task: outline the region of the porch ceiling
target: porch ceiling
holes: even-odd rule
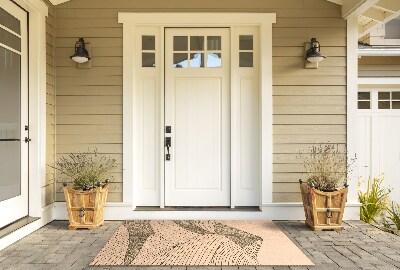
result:
[[[367,35],[374,29],[384,24],[400,15],[400,0],[325,0],[342,6],[342,16],[346,19],[351,16],[358,16],[358,27],[359,39]]]

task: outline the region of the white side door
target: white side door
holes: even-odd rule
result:
[[[5,0],[1,0],[0,3],[0,211],[1,215],[0,220],[0,228],[5,226],[23,217],[28,215],[28,143],[25,143],[25,137],[28,137],[28,132],[24,125],[28,125],[28,97],[27,30],[27,13],[11,1]]]
[[[170,132],[166,130],[165,137],[170,138],[171,142],[165,149],[165,206],[230,206],[230,58],[230,33],[228,28],[167,28],[165,32],[165,126],[171,128]]]
[[[358,149],[358,153],[359,175],[366,181],[370,178],[378,177],[379,175],[383,175],[385,179],[383,183],[385,187],[390,187],[393,189],[390,196],[392,200],[400,203],[400,108],[400,89],[380,90],[381,89],[363,90],[359,90],[358,131],[359,136]]]

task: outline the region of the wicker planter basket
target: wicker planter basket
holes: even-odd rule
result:
[[[305,223],[315,231],[326,230],[331,230],[340,231],[343,227],[341,226],[345,204],[347,199],[348,187],[331,192],[324,192],[310,187],[305,183],[300,183],[300,186],[304,209],[306,219]]]
[[[92,230],[96,229],[102,225],[104,221],[104,208],[107,198],[109,187],[109,183],[101,187],[98,187],[88,191],[76,190],[72,188],[68,187],[64,187],[64,192],[70,224],[68,228],[70,230],[75,230],[79,228],[83,228]]]

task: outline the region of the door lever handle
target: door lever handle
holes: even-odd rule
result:
[[[170,156],[169,150],[171,146],[171,137],[166,137],[165,140],[165,147],[167,148],[166,151],[167,149],[166,159],[168,162],[171,158],[171,154]]]

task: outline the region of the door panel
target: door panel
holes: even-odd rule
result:
[[[399,142],[400,134],[400,116],[380,116],[379,121],[379,173],[384,173],[385,179],[384,184],[393,188],[391,195],[391,199],[395,201],[400,203],[400,140]]]
[[[171,132],[164,135],[171,138],[171,147],[166,148],[166,153],[170,153],[170,160],[165,160],[165,206],[230,206],[230,200],[230,60],[229,29],[186,28],[174,29],[166,29],[165,37],[165,126],[171,126]]]
[[[0,228],[17,220],[18,219],[28,215],[28,145],[24,140],[28,135],[28,131],[24,129],[28,122],[28,109],[27,46],[27,13],[14,4],[10,1],[2,1],[0,4],[0,173],[0,211],[2,217],[0,220]]]

